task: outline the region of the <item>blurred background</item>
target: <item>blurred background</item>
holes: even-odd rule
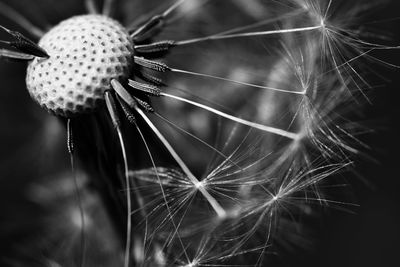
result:
[[[0,261],[2,266],[30,266],[40,266],[40,262],[50,254],[63,254],[75,244],[76,240],[69,244],[70,234],[75,232],[74,225],[78,224],[76,210],[70,210],[71,203],[74,203],[74,191],[70,177],[69,160],[65,145],[65,129],[57,119],[47,114],[31,100],[25,88],[25,64],[0,61]],[[348,174],[348,182],[359,206],[351,209],[351,213],[340,210],[326,209],[311,230],[309,238],[314,242],[311,250],[297,249],[282,252],[274,257],[272,266],[340,266],[344,267],[393,266],[399,263],[398,257],[400,234],[400,177],[399,173],[400,147],[399,117],[400,113],[399,94],[400,77],[399,69],[376,64],[376,71],[383,78],[373,84],[381,84],[368,93],[372,102],[365,107],[363,124],[373,131],[360,139],[371,148],[364,151],[369,157],[361,157],[356,165],[355,173]],[[172,35],[178,39],[202,36],[209,32],[218,32],[218,26],[222,29],[227,25],[244,24],[261,16],[257,10],[244,8],[243,0],[242,5],[232,4],[232,10],[214,8],[215,14],[201,14],[203,22],[208,19],[209,23],[199,24],[195,20],[169,28],[165,32],[165,36]],[[56,1],[52,0],[0,0],[17,10],[42,28],[74,15],[84,13],[84,7],[81,0]],[[400,20],[398,16],[400,4],[395,0],[383,3],[367,15],[365,27],[380,28],[381,34],[400,45]],[[99,266],[112,266],[117,263],[109,259],[118,253],[115,235],[97,196],[90,196],[88,203],[94,206],[98,215],[104,219],[98,229],[99,233],[92,241],[94,247],[97,240],[109,244],[105,247],[99,248],[93,256],[98,258]],[[140,17],[140,13],[148,15],[158,8],[160,1],[154,0],[121,1],[117,18],[123,19],[125,25]],[[400,66],[400,51],[394,50],[377,51],[375,56],[381,60]],[[189,68],[215,56],[203,47],[197,55],[199,61],[180,62],[181,66]],[[12,29],[24,31],[0,14],[0,24]],[[224,22],[219,22],[218,14],[238,14],[243,11],[243,19],[239,22],[238,16],[226,17]],[[221,72],[227,65],[220,65],[216,59],[213,63],[215,73]],[[259,64],[247,57],[247,62]],[[1,40],[7,35],[0,33]],[[183,16],[179,22],[189,18]],[[172,116],[183,116],[172,112]],[[206,134],[200,129],[199,134]]]

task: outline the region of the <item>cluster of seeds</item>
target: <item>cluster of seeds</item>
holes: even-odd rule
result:
[[[110,88],[110,80],[115,79],[122,80],[128,78],[131,73],[134,49],[128,33],[119,23],[107,17],[98,15],[85,15],[73,17],[64,21],[52,29],[40,40],[39,45],[49,54],[50,58],[35,58],[28,66],[26,82],[28,90],[33,99],[50,112],[60,116],[69,117],[79,114],[92,112],[104,103],[104,92]]]

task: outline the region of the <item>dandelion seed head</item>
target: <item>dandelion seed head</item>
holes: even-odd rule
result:
[[[40,40],[39,44],[51,57],[47,59],[36,58],[28,66],[26,81],[28,90],[33,99],[50,112],[61,116],[70,117],[78,114],[92,112],[103,103],[104,92],[110,88],[110,80],[115,79],[120,80],[129,77],[132,64],[133,45],[126,30],[117,22],[104,16],[94,15],[85,15],[69,18],[53,28]]]
[[[351,23],[358,13],[354,11],[342,12],[332,0],[296,0],[254,4],[249,8],[240,1],[232,1],[241,8],[230,9],[230,2],[201,7],[210,1],[177,0],[164,12],[151,11],[149,16],[132,12],[133,23],[126,28],[108,17],[97,14],[96,1],[86,0],[91,15],[76,16],[61,22],[42,37],[38,45],[49,54],[50,58],[35,58],[30,54],[26,81],[29,93],[35,101],[51,113],[68,118],[68,149],[72,138],[71,123],[77,115],[93,112],[102,106],[105,98],[110,116],[118,136],[122,158],[117,157],[107,142],[111,136],[103,125],[103,117],[93,118],[93,132],[100,157],[88,158],[89,167],[98,165],[102,177],[93,189],[110,188],[99,195],[105,202],[86,197],[91,190],[82,191],[85,197],[80,200],[79,191],[84,185],[69,183],[67,189],[57,183],[57,190],[38,189],[34,192],[35,200],[41,204],[55,203],[52,199],[69,197],[74,191],[82,204],[65,210],[57,220],[65,222],[57,232],[80,232],[83,242],[85,231],[91,241],[102,223],[90,207],[97,203],[111,209],[109,216],[117,222],[118,232],[125,243],[124,266],[238,266],[242,264],[263,266],[271,247],[278,243],[278,247],[300,243],[299,233],[303,215],[314,215],[314,205],[344,205],[348,203],[329,199],[324,193],[325,180],[349,165],[348,152],[358,152],[347,144],[347,139],[355,140],[356,128],[343,122],[344,109],[355,110],[348,102],[352,92],[344,89],[361,89],[364,80],[355,61],[379,46],[361,40],[362,32]],[[135,139],[125,142],[130,133],[117,112],[122,111],[137,130],[144,147],[133,151],[125,145],[136,143]],[[187,137],[170,144],[163,124],[153,123],[153,115]],[[1,49],[0,58],[27,60],[26,55]],[[168,154],[160,153],[158,145],[163,145],[177,165],[166,168],[159,164],[167,161]],[[229,27],[213,16],[225,9],[230,13]],[[250,25],[243,25],[239,16],[244,11],[257,21]],[[113,0],[104,0],[103,14],[110,14]],[[143,127],[148,126],[160,142],[153,142]],[[208,36],[185,37],[182,33],[193,33],[210,32]],[[74,135],[81,139],[78,121],[73,123]],[[173,28],[175,21],[185,18],[184,27]],[[77,157],[86,148],[77,142]],[[124,167],[125,181],[115,178],[121,178],[120,165]],[[71,169],[75,174],[74,157],[71,152]],[[146,157],[152,168],[142,169],[146,162]],[[129,151],[135,152],[131,167]],[[197,149],[197,142],[209,150]],[[163,25],[173,26],[163,33]],[[188,53],[197,60],[187,61]],[[150,98],[156,105],[150,109]],[[113,240],[98,230],[105,239]],[[203,162],[209,165],[201,171]],[[82,243],[82,257],[86,254]],[[137,6],[146,8],[146,2]],[[156,72],[165,72],[161,78]],[[232,121],[237,123],[231,130]]]

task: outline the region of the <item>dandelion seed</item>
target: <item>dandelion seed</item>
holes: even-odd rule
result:
[[[36,43],[21,33],[0,26],[10,39],[0,41],[9,48],[0,48],[0,59],[28,63],[26,83],[29,94],[42,108],[67,123],[67,148],[71,158],[71,169],[75,178],[75,158],[81,156],[88,169],[97,167],[106,179],[91,177],[92,181],[105,203],[111,203],[110,216],[115,218],[122,237],[123,265],[158,266],[236,266],[242,263],[261,266],[279,228],[278,223],[288,217],[295,221],[293,213],[309,202],[332,205],[353,205],[324,197],[318,189],[318,184],[350,165],[348,152],[357,153],[356,149],[343,141],[344,137],[357,141],[356,137],[339,119],[342,105],[348,105],[353,86],[363,92],[363,85],[371,87],[354,63],[374,50],[388,47],[361,40],[357,32],[352,32],[341,16],[335,21],[334,1],[292,0],[284,3],[255,1],[244,10],[258,22],[234,26],[210,35],[211,30],[194,31],[194,36],[175,37],[172,30],[177,21],[172,18],[178,12],[186,12],[192,1],[196,12],[211,16],[216,9],[211,2],[197,3],[193,0],[174,0],[134,27],[125,26],[110,17],[117,9],[117,1],[83,0],[88,14],[68,18],[46,32],[33,24],[12,8],[0,2],[0,13],[40,40]],[[96,222],[84,213],[79,189],[75,180],[79,212],[73,208],[72,222],[81,232],[81,266],[85,266],[87,228]],[[190,130],[189,107],[208,112],[203,123],[211,128],[216,117],[219,130],[212,129],[202,136]],[[154,116],[197,144],[186,147],[182,139],[177,146],[160,125],[153,121]],[[244,63],[237,68],[240,73],[248,72],[244,81],[230,72],[229,48]],[[198,59],[207,55],[206,44],[226,49],[221,53],[213,54],[202,69],[196,70]],[[188,154],[200,162],[208,162],[206,170],[190,162]],[[174,92],[175,84],[181,84],[188,97],[181,96]],[[253,53],[239,50],[244,40],[246,51],[260,46],[264,49]],[[92,147],[99,155],[85,155],[86,147]],[[200,153],[199,144],[211,151],[211,155]],[[193,55],[193,59],[181,57],[188,51]],[[86,131],[79,131],[79,122],[83,122]],[[186,85],[186,80],[196,84],[195,88]],[[223,2],[221,10],[233,4]],[[263,53],[268,54],[267,60],[260,59]],[[225,101],[229,104],[217,107],[218,103]],[[228,123],[234,123],[233,128],[227,128]],[[151,167],[143,167],[147,160]],[[256,255],[244,259],[245,254]],[[86,133],[87,144],[82,141]],[[232,114],[243,114],[243,118]]]

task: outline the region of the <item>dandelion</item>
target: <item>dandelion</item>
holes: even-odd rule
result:
[[[105,0],[102,6],[94,0],[84,0],[87,14],[70,17],[47,30],[41,29],[6,4],[0,3],[1,13],[24,29],[27,35],[0,24],[1,29],[8,37],[0,42],[8,47],[0,50],[0,59],[27,63],[26,86],[31,98],[43,108],[65,124],[70,161],[77,204],[66,213],[62,231],[79,231],[79,259],[72,265],[87,266],[90,261],[90,237],[97,234],[95,205],[105,205],[119,237],[123,253],[114,257],[109,266],[243,266],[265,266],[274,243],[284,243],[286,237],[279,234],[281,228],[290,229],[312,204],[325,205],[354,205],[327,198],[318,186],[326,179],[346,169],[352,164],[351,155],[359,152],[344,140],[350,139],[357,142],[353,125],[342,123],[343,107],[353,100],[354,88],[363,94],[368,82],[353,63],[369,55],[371,51],[390,47],[364,41],[341,16],[336,16],[337,1],[290,0],[279,3],[272,1],[254,1],[238,12],[249,13],[252,22],[220,30],[210,34],[198,34],[187,37],[169,32],[178,19],[192,12],[195,23],[200,12],[215,12],[232,5],[242,8],[243,2],[221,3],[221,9],[216,8],[213,1],[173,0],[150,12],[144,12],[132,23],[121,23],[113,18],[118,1]],[[240,59],[238,64],[221,63],[232,53]],[[223,47],[226,51],[211,53],[207,46]],[[47,261],[49,266],[58,266],[55,255]],[[267,54],[268,64],[257,58]],[[203,60],[205,64],[193,64],[192,60]],[[87,176],[87,185],[79,183]],[[348,14],[357,14],[354,7]],[[242,51],[250,46],[254,51]],[[202,71],[193,68],[204,65]],[[218,130],[209,129],[218,124]]]

